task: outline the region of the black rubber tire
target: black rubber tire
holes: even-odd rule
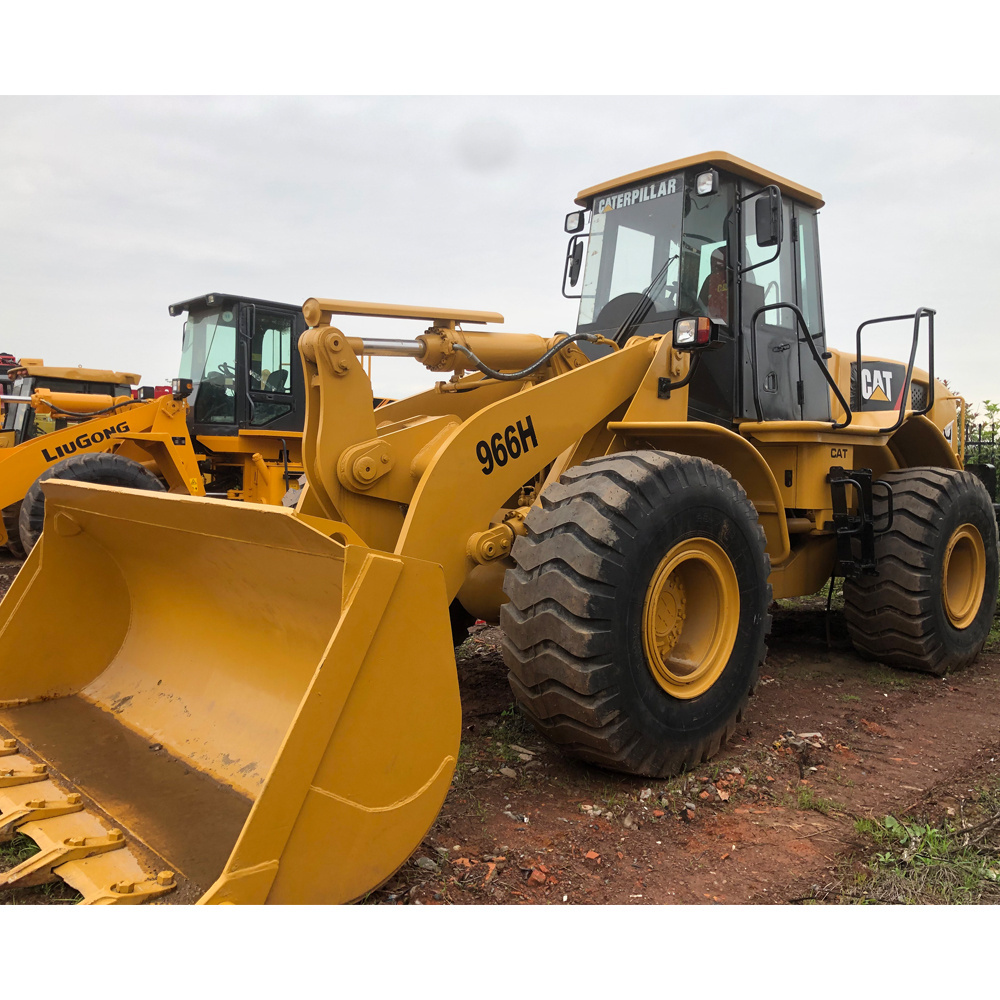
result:
[[[466,610],[456,598],[449,607],[449,613],[453,643],[456,648],[469,639],[469,629],[476,624],[477,619]]]
[[[41,484],[51,478],[153,491],[164,491],[164,486],[156,476],[142,465],[130,459],[112,453],[87,453],[62,460],[40,475],[29,489],[22,502],[19,517],[20,540],[29,553],[41,535],[44,519],[44,497]]]
[[[511,601],[501,608],[504,657],[516,702],[536,729],[571,755],[616,771],[662,778],[694,766],[714,755],[731,735],[756,684],[770,625],[769,560],[757,514],[742,488],[725,470],[703,459],[646,449],[591,459],[565,473],[558,483],[548,486],[525,522],[529,534],[518,538],[511,552],[517,566],[507,572],[504,589]],[[642,618],[647,588],[664,555],[679,541],[689,538],[709,538],[722,547],[735,570],[740,599],[738,629],[732,654],[715,684],[696,698],[681,698],[669,694],[654,679],[643,648]]]
[[[19,513],[22,505],[20,501],[3,509],[3,521],[7,536],[7,548],[14,557],[22,560],[26,558],[27,553],[20,540],[19,523]]]
[[[894,521],[889,531],[876,536],[877,575],[844,581],[845,617],[852,642],[860,654],[889,665],[939,675],[969,665],[980,652],[991,627],[996,606],[1000,560],[992,501],[981,481],[970,472],[922,466],[889,473],[882,477],[893,486]],[[969,523],[975,526],[983,538],[985,553],[985,581],[982,600],[974,618],[966,628],[956,629],[946,613],[942,588],[945,550],[957,527]],[[879,490],[873,505],[877,525],[887,506]]]

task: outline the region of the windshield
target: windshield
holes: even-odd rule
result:
[[[195,423],[236,424],[236,316],[232,309],[216,310],[191,312],[184,325],[180,377],[193,380],[194,390],[188,401],[193,409]]]
[[[732,209],[732,189],[726,184],[714,195],[699,197],[685,189],[683,175],[658,179],[594,198],[577,330],[613,336],[630,317],[642,317],[630,331],[639,334],[662,333],[677,316],[707,316],[727,326],[729,322],[729,283],[726,265],[726,224]],[[642,313],[643,294],[649,287],[650,306]]]

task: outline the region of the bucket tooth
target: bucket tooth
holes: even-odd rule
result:
[[[173,871],[162,871],[155,875],[151,875],[140,867],[130,852],[126,851],[75,862],[70,862],[59,869],[58,874],[84,897],[79,905],[124,905],[145,903],[171,892],[178,887]]]
[[[10,756],[18,753],[18,748],[17,741],[13,739],[4,739],[0,745],[0,757]]]
[[[120,829],[105,831],[95,818],[84,813],[60,816],[22,824],[17,831],[34,840],[40,851],[14,868],[0,875],[0,888],[28,887],[48,883],[62,876],[54,870],[69,862],[81,860],[107,852],[118,851],[125,847],[125,836]]]
[[[18,827],[26,823],[65,815],[83,810],[82,796],[78,793],[72,793],[66,796],[50,797],[43,798],[37,795],[26,799],[21,803],[14,804],[0,799],[0,843],[6,843],[14,837]]]
[[[43,764],[34,764],[27,762],[27,767],[0,767],[0,789],[4,789],[45,780],[48,778],[47,767]]]
[[[0,874],[0,889],[34,886],[61,879],[83,896],[82,904],[143,904],[178,888],[173,872],[163,871],[152,875],[129,848],[121,829],[107,830],[97,817],[85,810],[80,793],[63,794],[52,782],[40,787],[45,799],[35,791],[39,786],[16,788],[0,795],[0,842],[18,832],[33,840],[40,851],[9,872]]]

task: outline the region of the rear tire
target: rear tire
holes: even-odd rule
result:
[[[527,536],[517,538],[511,554],[517,566],[506,573],[505,590],[511,601],[501,608],[504,656],[512,689],[522,711],[541,733],[575,757],[615,770],[654,777],[667,777],[713,756],[733,732],[757,680],[770,624],[769,560],[756,512],[740,486],[722,468],[702,459],[646,449],[592,459],[571,470],[543,492],[540,504],[526,516]]]
[[[894,521],[890,531],[876,536],[877,576],[846,580],[844,586],[845,616],[852,642],[859,653],[892,666],[917,670],[939,676],[972,663],[986,642],[996,606],[1000,560],[992,501],[981,481],[969,472],[939,468],[913,468],[889,473],[882,477],[893,486]],[[876,498],[873,509],[877,519],[887,509],[884,499]]]
[[[163,491],[164,487],[158,478],[142,465],[130,459],[112,453],[88,453],[62,460],[40,475],[25,495],[19,514],[19,531],[21,542],[27,552],[31,551],[41,534],[44,521],[44,497],[41,484],[50,479],[58,479],[152,491]]]

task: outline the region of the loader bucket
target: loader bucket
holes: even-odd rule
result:
[[[418,845],[442,806],[457,758],[461,716],[443,570],[437,564],[377,551],[319,531],[286,509],[53,481],[46,485],[45,531],[0,606],[0,749],[0,842],[21,831],[39,844],[40,852],[0,878],[0,888],[63,878],[90,902],[336,903],[356,900],[388,878]]]

